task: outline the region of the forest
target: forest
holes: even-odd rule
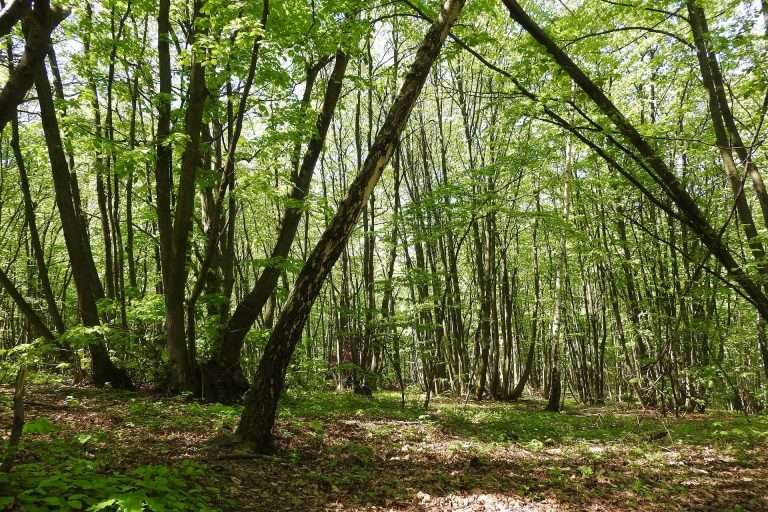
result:
[[[768,0],[0,0],[0,510],[11,511],[542,511],[765,511],[768,505],[768,194],[763,173],[768,171]]]

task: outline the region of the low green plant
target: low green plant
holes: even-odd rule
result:
[[[206,468],[197,462],[187,461],[173,466],[159,465],[145,465],[126,471],[111,470],[105,462],[70,456],[60,458],[57,464],[51,464],[49,455],[40,462],[19,464],[0,491],[0,507],[9,507],[29,512],[68,511],[152,512],[214,511],[218,509],[210,503],[210,496],[215,496],[216,491],[205,487],[198,483],[206,473]],[[59,455],[68,450],[57,443],[52,443],[53,452]],[[77,439],[80,445],[84,439]]]

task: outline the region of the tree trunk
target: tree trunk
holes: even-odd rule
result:
[[[523,371],[515,387],[510,394],[509,399],[514,402],[521,397],[534,366],[536,343],[537,343],[539,318],[541,307],[541,290],[539,264],[538,233],[539,217],[537,216],[534,220],[532,238],[533,258],[534,300],[534,308],[533,317],[531,321],[531,340]],[[540,214],[540,194],[537,190],[536,195],[536,202],[537,214]]]
[[[21,366],[18,371],[15,381],[15,389],[13,399],[13,421],[9,438],[7,444],[6,452],[0,465],[0,471],[7,473],[11,470],[16,453],[21,440],[25,420],[24,399],[27,369],[26,366]]]
[[[513,18],[541,44],[557,63],[592,100],[611,121],[622,135],[635,149],[639,155],[638,161],[662,186],[664,192],[677,206],[685,220],[715,258],[723,265],[731,279],[735,281],[754,305],[761,315],[768,316],[768,298],[759,285],[753,280],[736,260],[723,239],[711,225],[691,195],[687,192],[674,173],[647,141],[616,107],[600,88],[566,55],[520,6],[516,0],[503,0]]]
[[[63,334],[66,328],[54,296],[50,282],[49,274],[41,242],[34,210],[35,209],[31,193],[25,164],[19,143],[18,120],[12,119],[12,135],[10,144],[13,151],[19,173],[19,181],[23,195],[26,219],[29,231],[33,254],[36,264],[37,270],[46,304],[55,329],[59,334]],[[11,57],[8,62],[13,62]]]
[[[0,285],[16,304],[21,312],[37,334],[49,341],[54,341],[55,337],[49,328],[32,307],[24,298],[22,294],[13,283],[8,275],[0,268]]]
[[[79,306],[83,322],[87,326],[99,326],[99,316],[97,308],[97,300],[103,297],[103,290],[92,255],[89,241],[85,235],[85,220],[78,212],[76,205],[76,194],[73,189],[74,181],[69,171],[57,119],[50,85],[45,64],[41,63],[37,71],[35,82],[40,108],[41,119],[50,161],[56,198],[69,257],[77,291]],[[105,345],[102,341],[95,338],[88,344],[92,360],[92,371],[94,383],[100,387],[109,381],[115,388],[131,388],[132,384],[126,372],[112,363]]]
[[[25,36],[25,49],[20,61],[10,74],[7,81],[0,94],[0,132],[16,115],[16,108],[23,100],[35,81],[38,70],[43,63],[50,44],[50,33],[68,16],[69,12],[57,7],[51,7],[45,2],[40,3],[35,2],[35,10],[28,10],[29,2],[25,0],[18,0],[10,8],[4,11],[2,31],[9,30],[22,17],[21,4],[25,4],[26,15],[22,18],[22,26]]]
[[[175,213],[171,213],[172,168],[171,153],[166,140],[170,132],[170,111],[171,73],[168,41],[170,29],[169,22],[169,0],[161,0],[158,18],[158,49],[161,99],[158,103],[157,158],[155,173],[158,223],[163,284],[168,360],[168,388],[172,391],[193,390],[195,386],[194,362],[187,345],[185,317],[185,291],[188,272],[187,257],[194,210],[196,169],[200,166],[202,121],[205,104],[208,94],[205,83],[205,75],[199,48],[194,47],[196,40],[204,31],[202,0],[197,0],[194,5],[193,20],[193,30],[189,37],[192,51],[188,97],[185,115],[185,134],[188,139],[181,158],[181,170],[176,198]]]
[[[278,319],[265,349],[253,384],[246,397],[246,403],[237,432],[243,439],[252,443],[257,450],[271,450],[274,442],[272,433],[279,399],[283,391],[288,364],[298,342],[312,306],[328,274],[337,260],[358,220],[360,214],[396,147],[411,110],[452,26],[464,4],[464,0],[447,0],[439,16],[425,36],[403,85],[374,141],[359,175],[354,181],[332,220],[308,258]]]
[[[173,226],[172,255],[169,259],[172,266],[166,273],[167,280],[164,284],[166,304],[166,333],[167,337],[170,389],[176,391],[194,389],[194,370],[195,362],[188,348],[184,318],[185,307],[185,291],[188,272],[187,263],[187,256],[194,209],[196,172],[201,160],[201,137],[203,112],[208,93],[206,89],[204,69],[199,55],[193,55],[185,127],[188,140],[182,155],[181,168]],[[196,2],[196,17],[200,15],[202,2]]]
[[[288,256],[303,212],[301,207],[292,206],[285,209],[278,238],[268,260],[274,263],[263,270],[255,285],[238,305],[227,324],[224,336],[214,357],[202,366],[202,395],[204,400],[230,403],[239,400],[248,387],[240,365],[240,354],[247,333],[261,313],[265,303],[275,290],[282,268],[281,262]],[[337,52],[333,69],[324,96],[322,109],[316,123],[316,130],[309,142],[299,169],[294,176],[293,188],[289,197],[292,205],[298,204],[306,199],[316,165],[318,160],[341,93],[342,84],[349,58],[342,52]],[[320,68],[316,66],[308,75],[307,86],[310,90],[315,77]]]

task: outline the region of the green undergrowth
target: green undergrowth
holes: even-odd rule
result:
[[[114,512],[215,510],[209,497],[216,491],[201,484],[205,475],[205,466],[188,459],[175,464],[147,464],[128,469],[116,469],[109,458],[96,456],[85,447],[90,443],[107,440],[112,436],[102,433],[77,434],[73,439],[40,440],[30,431],[23,447],[29,459],[17,463],[10,476],[4,475],[0,489],[0,510],[47,511],[101,511]],[[50,434],[49,426],[40,432]]]
[[[424,415],[424,411],[414,403],[407,403],[405,408],[400,407],[400,394],[389,392],[379,392],[372,398],[347,392],[311,392],[294,390],[286,394],[281,403],[280,413],[283,418],[304,418],[309,417],[321,419],[345,419],[358,418],[390,420],[413,421]]]
[[[653,497],[653,487],[640,476],[668,467],[670,450],[724,449],[737,464],[748,463],[753,449],[768,442],[768,416],[739,416],[718,411],[676,418],[610,405],[586,408],[571,405],[561,414],[543,412],[543,402],[529,400],[518,403],[466,402],[437,396],[427,412],[421,405],[421,395],[411,394],[404,409],[398,393],[378,392],[373,399],[348,393],[289,391],[281,403],[278,428],[279,450],[273,457],[248,464],[277,464],[284,471],[297,471],[316,495],[366,492],[365,498],[377,503],[404,499],[412,491],[400,487],[396,474],[389,486],[370,486],[390,473],[382,464],[401,472],[425,471],[434,455],[463,457],[469,470],[429,471],[427,485],[443,488],[477,485],[504,488],[509,485],[483,468],[510,447],[520,447],[534,460],[552,448],[561,450],[566,460],[541,469],[540,479],[519,485],[519,494],[537,496],[546,488],[577,486],[606,478],[637,498]],[[49,409],[31,409],[16,464],[10,474],[0,476],[0,510],[46,511],[71,510],[142,512],[228,510],[242,509],[224,493],[225,484],[238,485],[243,476],[225,466],[211,466],[210,448],[221,434],[235,431],[242,407],[198,403],[185,398],[77,388],[61,388],[55,392],[34,392],[32,399],[52,405]],[[627,458],[626,468],[603,467],[615,452]],[[522,460],[509,462],[520,469],[530,462]],[[683,487],[677,484],[663,492],[675,493]],[[259,479],[250,486],[269,485]],[[320,455],[308,453],[312,446]],[[442,450],[440,454],[422,450]]]
[[[677,418],[642,414],[637,412],[627,413],[613,411],[610,406],[592,409],[580,410],[576,408],[555,414],[541,410],[540,404],[524,405],[490,403],[461,405],[449,404],[438,405],[437,421],[447,430],[458,435],[484,442],[496,442],[517,441],[522,443],[540,441],[550,443],[587,442],[620,443],[669,442],[700,446],[731,444],[749,446],[767,441],[768,435],[768,416],[737,416],[721,412]]]
[[[526,443],[540,441],[544,443],[593,442],[628,443],[661,442],[681,443],[695,446],[730,445],[750,446],[768,441],[768,415],[746,416],[719,411],[678,417],[657,415],[635,410],[624,410],[611,405],[599,407],[583,408],[574,405],[559,414],[543,411],[544,402],[527,400],[516,403],[494,402],[461,402],[451,398],[438,398],[433,400],[429,410],[425,411],[414,399],[401,409],[399,394],[388,392],[377,393],[374,399],[347,393],[290,393],[281,404],[281,417],[290,421],[355,419],[366,420],[415,421],[438,427],[447,433],[479,442],[515,442]]]

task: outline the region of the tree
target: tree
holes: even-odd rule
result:
[[[93,258],[90,244],[85,231],[86,222],[80,210],[76,179],[70,172],[64,149],[47,70],[42,61],[36,69],[35,84],[54,186],[55,194],[68,254],[72,265],[72,272],[76,286],[81,317],[84,325],[92,327],[100,326],[100,322],[97,301],[105,296]],[[125,369],[118,368],[111,360],[106,345],[97,337],[92,337],[88,344],[91,356],[93,380],[97,386],[102,386],[108,382],[115,388],[133,388],[132,383]]]
[[[362,168],[350,187],[347,195],[302,268],[288,300],[276,322],[259,365],[258,371],[246,398],[246,403],[237,432],[244,439],[252,443],[257,450],[270,450],[273,445],[272,432],[288,364],[300,337],[312,306],[326,277],[337,260],[363,208],[395,150],[399,136],[426,80],[432,65],[437,57],[451,27],[457,18],[464,4],[463,0],[447,0],[435,22],[425,36],[397,97],[376,137]]]
[[[281,263],[288,255],[299,225],[302,213],[300,205],[307,197],[313,174],[341,93],[342,83],[348,61],[347,55],[339,50],[334,57],[335,63],[328,82],[321,111],[316,121],[316,130],[309,142],[300,166],[292,174],[292,189],[289,199],[293,204],[284,210],[277,239],[269,259],[271,264],[263,270],[254,286],[237,306],[226,326],[220,345],[205,371],[208,378],[203,388],[203,396],[206,400],[228,402],[238,400],[248,387],[240,365],[240,355],[246,334],[258,317],[277,284],[281,269]],[[316,76],[324,61],[310,67],[305,92],[306,104]]]
[[[744,291],[761,315],[768,313],[768,299],[761,289],[736,260],[721,237],[706,219],[697,204],[681,185],[679,181],[660,156],[600,89],[548,36],[528,15],[515,0],[503,0],[513,18],[522,26],[542,45],[558,64],[595,103],[598,107],[611,121],[638,153],[641,165],[658,180],[664,189],[664,193],[675,203],[685,221],[707,247],[710,252],[723,266],[731,277]]]

